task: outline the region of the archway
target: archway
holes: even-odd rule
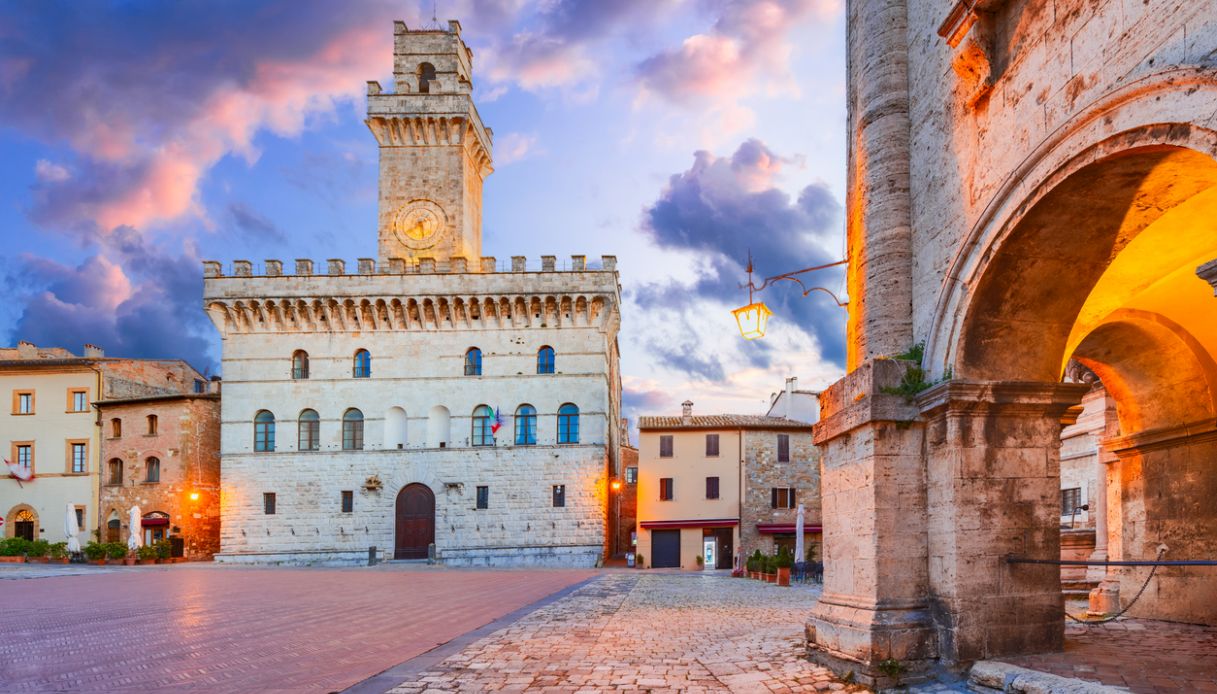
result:
[[[414,483],[403,487],[396,498],[394,559],[418,559],[427,558],[429,545],[435,542],[435,497],[430,488],[420,483]]]
[[[11,509],[5,518],[6,524],[6,534],[10,537],[19,537],[31,541],[39,538],[39,528],[37,512],[28,504],[19,504]]]

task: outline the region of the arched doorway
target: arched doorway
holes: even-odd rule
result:
[[[28,507],[17,509],[12,517],[13,536],[31,541],[37,539],[37,515]]]
[[[395,527],[395,559],[416,559],[427,558],[429,545],[435,541],[435,498],[433,493],[426,485],[415,483],[406,486],[399,492],[396,502]]]

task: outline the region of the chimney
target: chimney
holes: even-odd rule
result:
[[[786,398],[784,418],[788,419],[792,419],[793,409],[793,402],[794,392],[797,387],[797,377],[788,377],[785,384]]]
[[[682,403],[682,422],[686,424],[691,422],[692,415],[693,401],[687,400]]]
[[[84,344],[84,358],[104,358],[104,351],[101,347],[91,344]]]
[[[17,347],[19,359],[30,359],[37,358],[37,348],[33,343],[21,340],[23,341],[18,341]]]

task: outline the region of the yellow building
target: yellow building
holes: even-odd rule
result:
[[[86,344],[83,357],[61,348],[41,348],[23,341],[15,348],[0,348],[0,392],[8,397],[10,406],[0,417],[0,455],[17,468],[17,474],[7,467],[0,471],[0,508],[3,536],[65,542],[64,520],[68,503],[75,506],[82,544],[92,539],[87,531],[98,526],[100,431],[95,403],[102,396],[109,398],[191,391],[206,387],[202,376],[184,362],[136,360],[106,358],[100,348]]]

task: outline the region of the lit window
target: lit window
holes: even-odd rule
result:
[[[478,376],[482,375],[482,355],[480,349],[474,347],[467,350],[464,361],[464,375],[469,376]]]
[[[343,450],[362,450],[364,446],[364,418],[361,411],[357,409],[350,409],[343,416]]]
[[[719,477],[706,477],[706,499],[719,499]]]
[[[565,485],[554,485],[552,488],[552,503],[553,507],[558,508],[565,507]]]
[[[276,512],[276,493],[263,493],[264,513],[266,515],[274,515]]]
[[[354,354],[353,373],[353,378],[369,378],[371,374],[371,357],[369,351],[361,349]]]
[[[156,435],[158,431],[158,419],[157,415],[147,415],[147,435]]]
[[[536,409],[527,403],[518,407],[515,414],[515,445],[535,445],[537,441],[537,416]]]
[[[793,509],[796,505],[796,493],[794,488],[771,488],[771,507],[775,509]]]
[[[661,435],[659,439],[659,456],[663,458],[668,458],[673,457],[673,435]]]
[[[353,513],[353,491],[341,491],[341,508],[343,513]]]
[[[790,462],[790,456],[789,435],[785,434],[779,434],[777,438],[777,462]]]
[[[555,353],[552,347],[544,346],[538,350],[537,357],[537,374],[551,374],[555,373]]]
[[[308,353],[302,350],[297,350],[292,357],[292,378],[298,380],[309,378],[309,357]]]
[[[706,457],[719,457],[719,434],[706,434],[706,448],[705,453]]]
[[[660,484],[660,501],[672,500],[674,497],[674,489],[673,478],[662,478],[659,480]]]
[[[319,450],[319,435],[320,423],[318,413],[311,409],[307,409],[301,412],[298,422],[298,450],[303,451],[314,451]]]
[[[121,485],[123,476],[123,460],[115,458],[110,460],[108,463],[108,485]]]
[[[83,443],[74,443],[71,445],[72,451],[72,465],[71,469],[73,473],[86,473],[88,468],[87,461],[87,444]]]
[[[625,468],[625,482],[628,484],[637,484],[637,478],[638,468],[635,466],[630,466]]]
[[[260,452],[273,452],[275,449],[275,420],[274,416],[271,412],[264,410],[257,413],[254,422],[254,432],[255,436],[254,447],[255,451]]]
[[[154,457],[146,459],[146,474],[145,483],[158,483],[160,480],[160,460]]]
[[[476,486],[476,509],[488,509],[489,491],[488,486]]]
[[[568,403],[561,406],[558,411],[558,443],[562,444],[579,443],[579,411],[578,406]]]
[[[487,405],[479,405],[473,411],[471,419],[471,446],[494,446],[493,432],[494,414],[493,410]]]

